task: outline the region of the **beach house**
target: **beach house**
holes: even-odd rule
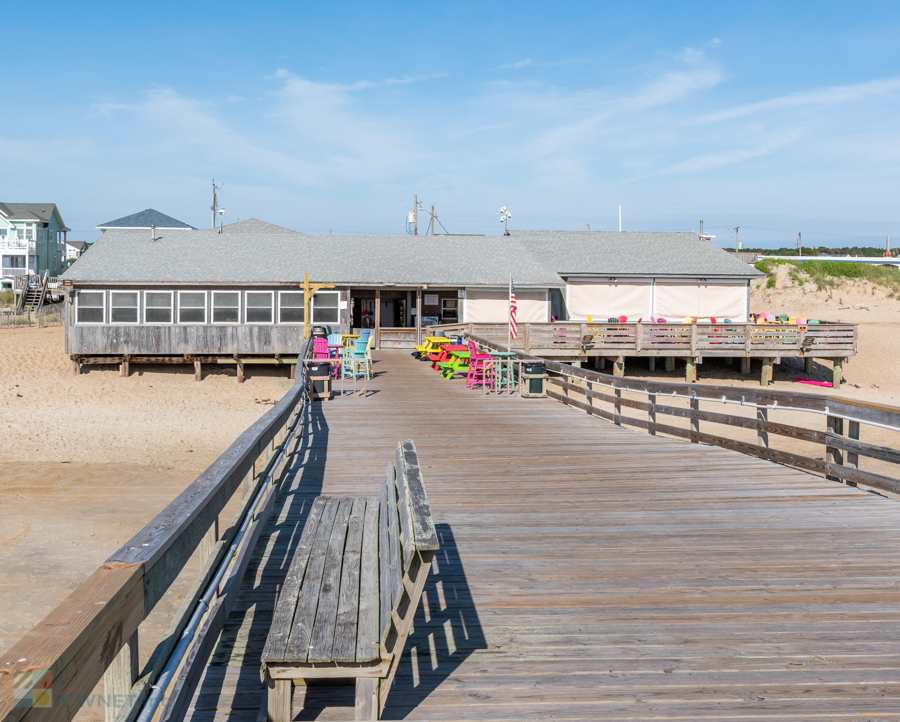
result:
[[[47,271],[51,277],[62,272],[64,265],[66,236],[69,229],[65,224],[56,205],[52,203],[10,203],[0,202],[0,274],[7,287],[17,276],[42,275]]]
[[[209,230],[152,229],[106,225],[91,251],[63,275],[68,292],[66,350],[72,356],[205,358],[240,355],[277,357],[296,353],[302,339],[304,318],[303,293],[298,286],[307,274],[312,282],[334,284],[312,298],[309,322],[343,332],[372,326],[376,346],[409,348],[421,338],[423,326],[445,323],[502,323],[506,320],[510,277],[515,281],[519,323],[546,323],[555,320],[627,316],[631,322],[655,316],[727,317],[737,322],[746,320],[750,279],[760,274],[694,234],[519,232],[506,236],[395,236],[307,235],[252,219]]]

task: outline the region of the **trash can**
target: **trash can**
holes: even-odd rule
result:
[[[318,361],[312,361],[307,364],[308,389],[311,400],[317,400],[321,401],[330,400],[332,396],[331,375],[331,364],[327,362]]]
[[[327,338],[328,334],[327,329],[323,326],[313,326],[311,330],[311,337],[320,337]]]
[[[545,364],[542,362],[524,362],[522,368],[521,388],[520,392],[521,396],[527,398],[546,397],[545,380],[547,377]]]

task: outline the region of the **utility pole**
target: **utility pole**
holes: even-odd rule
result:
[[[414,235],[418,235],[417,228],[417,216],[418,206],[417,195],[414,195]]]
[[[798,250],[797,254],[799,258],[802,254],[802,245],[801,234],[802,233],[798,232],[798,236],[797,245]]]
[[[435,221],[434,206],[432,203],[431,210],[431,235],[434,236],[435,234]]]
[[[212,199],[211,212],[212,222],[211,227],[215,230],[215,218],[217,210],[217,190],[222,188],[223,184],[216,185],[214,179],[212,181]]]
[[[700,220],[700,239],[703,240],[703,220]]]
[[[739,226],[735,226],[731,229],[735,231],[735,250],[740,252],[741,248],[739,241]]]

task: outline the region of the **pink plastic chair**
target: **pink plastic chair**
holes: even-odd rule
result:
[[[327,339],[323,337],[313,337],[313,354],[312,358],[315,360],[328,360],[331,358],[329,349]]]
[[[481,354],[477,352],[474,342],[470,341],[468,343],[470,355],[469,360],[469,367],[466,379],[466,387],[474,389],[479,384],[486,386],[493,390],[493,363],[486,363],[493,361],[493,357],[489,354]]]

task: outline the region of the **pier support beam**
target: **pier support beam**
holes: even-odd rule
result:
[[[804,360],[804,370],[806,374],[812,374],[813,370],[813,357],[806,357]]]
[[[651,372],[655,371],[656,365],[656,357],[652,356],[648,358],[648,367]]]
[[[748,375],[750,372],[751,361],[750,357],[745,356],[741,358],[741,368],[740,370],[742,374]]]
[[[688,383],[692,383],[696,382],[696,367],[695,358],[689,357],[685,359],[686,363],[685,382]]]
[[[665,371],[670,372],[674,371],[674,357],[670,356],[665,356]]]
[[[618,358],[613,361],[613,375],[619,377],[624,377],[625,374],[624,369],[625,362],[623,356],[619,356]]]
[[[128,356],[124,356],[120,365],[120,375],[125,378],[128,378],[130,374],[130,366]]]
[[[842,370],[843,358],[834,358],[833,381],[833,389],[836,391],[840,389],[841,380],[842,376]]]
[[[602,371],[605,370],[606,363],[606,359],[603,357],[598,357],[598,369]]]
[[[763,357],[762,362],[761,380],[760,382],[762,387],[768,387],[769,384],[772,378],[772,357]]]
[[[202,381],[202,365],[199,360],[195,359],[194,362],[194,381]]]

